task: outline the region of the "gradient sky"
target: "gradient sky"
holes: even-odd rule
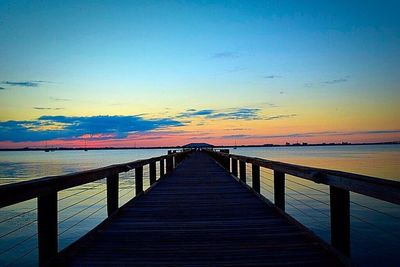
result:
[[[254,144],[296,142],[367,142],[400,140],[400,1],[256,1],[0,1],[0,147],[81,146],[86,142],[88,146],[142,146],[181,145],[191,142],[207,142],[215,144]]]

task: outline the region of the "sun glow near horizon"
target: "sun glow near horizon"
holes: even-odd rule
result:
[[[44,3],[4,1],[0,5],[2,17],[0,59],[0,148],[42,147],[46,144],[59,147],[102,146],[177,146],[192,142],[207,142],[219,145],[308,142],[307,143],[400,141],[400,72],[400,21],[395,11],[400,7],[397,2],[364,3],[362,8],[340,1],[333,3],[316,3],[283,1],[277,2],[253,1],[249,3],[231,1],[209,2],[150,1],[122,2],[117,4],[72,2],[66,3]]]

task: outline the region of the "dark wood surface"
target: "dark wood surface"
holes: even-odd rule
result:
[[[274,208],[269,206],[234,178],[205,153],[195,152],[182,162],[172,174],[162,179],[148,192],[128,203],[112,217],[61,254],[56,265],[79,266],[251,266],[336,266],[340,265],[338,260],[304,229],[290,222]]]

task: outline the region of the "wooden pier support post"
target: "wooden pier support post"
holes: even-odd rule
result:
[[[149,164],[149,171],[150,185],[154,184],[156,181],[156,162],[154,161]]]
[[[142,166],[140,167],[136,167],[135,170],[135,191],[136,195],[137,195],[143,192],[143,168]]]
[[[227,155],[226,157],[223,157],[223,165],[225,169],[229,172],[230,170],[230,159]]]
[[[350,196],[349,191],[335,187],[336,186],[330,186],[330,207],[331,229],[331,242],[332,246],[348,256],[350,255]]]
[[[246,183],[246,162],[244,161],[239,161],[240,173],[240,180],[245,183]]]
[[[39,195],[37,204],[38,210],[37,214],[38,222],[38,242],[39,262],[39,266],[45,266],[49,260],[56,256],[58,252],[58,236],[57,232],[58,228],[57,192],[53,192],[46,195],[40,196]]]
[[[237,159],[232,158],[231,160],[232,160],[231,166],[232,164],[232,175],[236,176],[237,178],[238,176],[238,163]]]
[[[160,178],[164,176],[165,172],[165,170],[164,159],[161,159],[160,162],[160,171],[159,169],[160,173]]]
[[[253,163],[252,166],[252,186],[253,190],[254,190],[258,193],[260,193],[260,166]]]
[[[168,174],[172,173],[173,169],[173,157],[167,157],[166,162],[166,173]]]
[[[118,191],[119,183],[119,174],[116,174],[109,176],[106,178],[107,182],[107,212],[108,216],[109,216],[114,213],[118,209],[118,205],[119,197],[118,198],[119,190]]]
[[[274,204],[279,208],[284,211],[285,209],[285,173],[274,170]]]
[[[180,164],[182,160],[182,156],[181,155],[177,155],[173,158],[175,158],[175,167]]]

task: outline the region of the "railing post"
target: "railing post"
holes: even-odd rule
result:
[[[164,176],[165,172],[164,174],[165,171],[164,160],[164,158],[160,160],[160,178]]]
[[[58,236],[57,231],[58,227],[57,192],[53,192],[43,196],[39,196],[37,204],[38,210],[37,217],[38,215],[38,241],[39,263],[40,266],[45,266],[49,260],[56,256],[58,252]]]
[[[237,177],[238,177],[238,164],[237,159],[232,158],[231,161],[232,159],[232,174]]]
[[[253,190],[254,190],[258,193],[260,193],[260,166],[253,163],[252,166],[252,186]]]
[[[246,162],[239,160],[240,174],[240,180],[245,183],[246,183]]]
[[[118,208],[118,200],[119,200],[118,196],[119,190],[118,191],[119,181],[119,177],[118,173],[113,175],[109,176],[106,178],[107,182],[107,212],[108,216],[109,216],[115,212]]]
[[[154,161],[149,164],[149,173],[150,181],[150,185],[154,184],[156,181],[156,162]]]
[[[277,207],[284,211],[285,209],[285,173],[278,171],[274,170],[274,202]]]
[[[350,256],[350,196],[349,191],[335,187],[336,186],[330,186],[330,207],[331,229],[331,242],[332,246],[340,251],[346,255]]]
[[[167,174],[170,174],[173,170],[173,157],[171,156],[169,157],[167,157],[166,162],[166,170]]]
[[[229,155],[225,158],[226,169],[229,173],[230,172],[231,166],[230,165],[231,163]]]
[[[136,167],[135,170],[135,191],[136,195],[137,195],[143,192],[143,166],[139,167]]]
[[[230,169],[230,160],[229,156],[223,156],[222,159],[222,165],[229,173]]]

